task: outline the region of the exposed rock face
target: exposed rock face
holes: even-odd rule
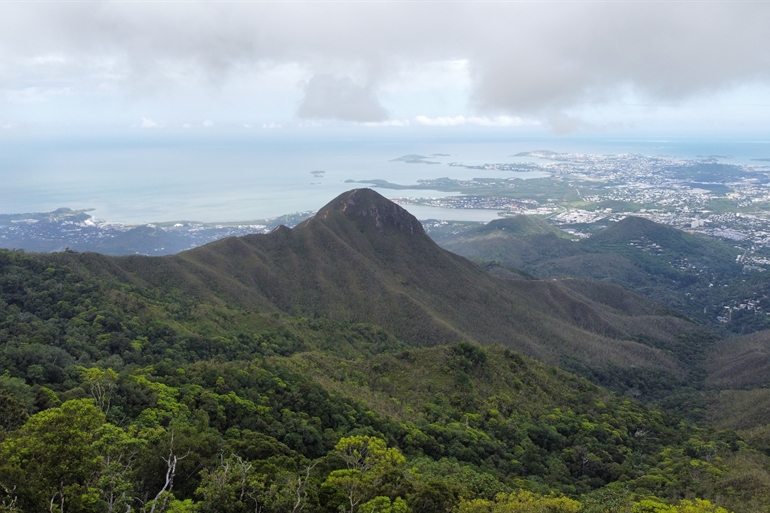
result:
[[[425,235],[424,229],[421,224],[414,216],[398,205],[385,198],[378,193],[370,189],[355,189],[342,194],[320,209],[315,218],[327,219],[331,213],[336,212],[342,213],[350,219],[373,224],[381,233],[394,229],[407,233]]]

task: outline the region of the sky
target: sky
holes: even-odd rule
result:
[[[176,132],[382,130],[400,134],[480,128],[513,134],[685,134],[717,136],[770,135],[770,1],[132,1],[0,1],[0,134]]]

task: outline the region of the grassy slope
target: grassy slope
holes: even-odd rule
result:
[[[593,301],[574,284],[557,281],[505,281],[496,279],[471,262],[439,248],[408,213],[369,190],[356,199],[359,209],[334,203],[321,210],[318,215],[294,229],[280,228],[270,234],[227,239],[171,257],[160,259],[128,257],[101,263],[103,269],[120,279],[177,289],[188,295],[241,308],[325,317],[342,321],[354,320],[379,324],[409,344],[423,345],[468,340],[479,343],[499,343],[551,363],[561,363],[564,357],[574,358],[590,366],[614,365],[651,367],[675,373],[682,371],[680,363],[664,350],[681,337],[699,333],[699,328],[648,303],[617,288],[608,289],[611,301]],[[636,309],[624,310],[621,305],[638,304]]]

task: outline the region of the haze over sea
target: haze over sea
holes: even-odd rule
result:
[[[630,153],[691,158],[714,155],[728,157],[723,163],[758,164],[751,159],[770,158],[770,140],[750,139],[697,140],[682,138],[574,138],[556,137],[520,138],[483,135],[401,137],[377,130],[354,134],[303,133],[280,131],[256,131],[251,135],[203,135],[140,133],[130,136],[24,138],[0,139],[0,213],[46,212],[62,207],[77,209],[93,208],[94,218],[123,223],[142,223],[182,220],[209,222],[244,221],[272,217],[295,212],[316,210],[338,194],[359,185],[345,180],[382,179],[401,184],[417,184],[417,180],[443,177],[466,179],[478,177],[540,178],[546,174],[470,169],[445,164],[455,162],[472,165],[533,160],[511,157],[516,153],[541,149],[592,154]],[[488,221],[496,216],[495,211],[449,211],[427,207],[408,208],[421,219],[440,218]],[[380,190],[387,197],[422,196],[448,196],[438,191]],[[410,154],[429,156],[440,165],[402,163],[393,159]]]

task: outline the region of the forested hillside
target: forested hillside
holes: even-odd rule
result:
[[[114,258],[69,252],[45,255],[0,251],[0,511],[292,512],[525,512],[529,511],[644,512],[770,511],[770,459],[731,431],[695,425],[631,398],[647,389],[660,392],[669,375],[686,383],[714,336],[650,302],[617,289],[582,282],[532,283],[518,289],[435,247],[411,219],[368,195],[365,201],[333,203],[305,225],[271,234],[223,241],[174,258]],[[575,366],[630,393],[622,396],[521,352]]]
[[[770,318],[764,313],[770,306],[770,283],[763,273],[737,262],[745,253],[716,238],[693,234],[642,218],[630,216],[597,232],[589,238],[576,240],[536,216],[522,216],[493,221],[483,226],[431,232],[431,236],[444,248],[477,261],[499,264],[494,273],[508,272],[504,267],[511,267],[532,277],[542,279],[572,277],[619,285],[626,289],[658,301],[687,316],[724,334],[749,333],[770,328]]]

